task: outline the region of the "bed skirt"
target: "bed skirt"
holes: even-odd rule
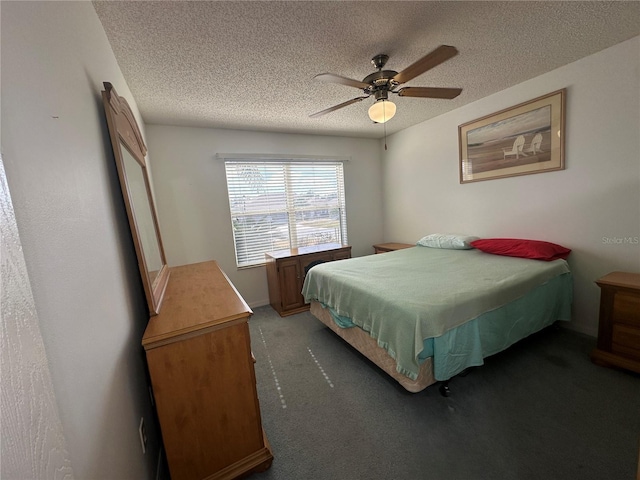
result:
[[[347,328],[341,328],[335,322],[328,309],[324,308],[319,302],[312,301],[310,305],[310,313],[314,316],[381,369],[399,383],[403,388],[412,393],[417,393],[436,382],[433,372],[433,365],[431,357],[427,358],[421,365],[417,379],[414,380],[396,371],[396,362],[383,348],[378,345],[376,340],[363,330],[357,327]]]

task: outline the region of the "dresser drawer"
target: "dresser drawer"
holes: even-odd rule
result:
[[[333,260],[340,260],[347,259],[351,258],[351,253],[350,249],[343,249],[341,250],[337,250],[333,255]]]
[[[640,295],[623,292],[616,292],[614,300],[613,310],[613,314],[616,322],[624,323],[630,325],[640,328]]]

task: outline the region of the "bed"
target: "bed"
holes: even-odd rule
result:
[[[448,394],[448,380],[474,366],[483,365],[483,359],[500,351],[559,320],[571,320],[572,278],[567,262],[562,259],[548,261],[493,255],[476,249],[456,250],[417,246],[401,250],[317,265],[308,271],[303,286],[303,296],[311,305],[311,313],[394,379],[409,392],[418,392],[437,381],[442,382],[441,393]]]

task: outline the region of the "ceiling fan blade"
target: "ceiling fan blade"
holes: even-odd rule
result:
[[[371,85],[366,83],[345,77],[339,75],[328,73],[323,73],[315,76],[314,79],[329,83],[335,83],[350,86],[361,89],[368,89]]]
[[[442,45],[437,48],[402,71],[395,75],[393,79],[398,83],[404,83],[418,76],[451,58],[458,54],[458,51],[454,46]]]
[[[326,114],[347,106],[361,101],[369,97],[367,96],[363,96],[361,97],[357,97],[353,99],[334,106],[318,112],[309,115],[309,117],[314,118],[322,116]]]
[[[431,98],[448,99],[452,99],[458,96],[463,90],[459,88],[446,88],[424,87],[405,87],[395,92],[400,96]]]

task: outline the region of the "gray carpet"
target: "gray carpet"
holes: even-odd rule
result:
[[[386,479],[492,479],[635,479],[640,431],[640,375],[594,366],[587,356],[596,339],[552,326],[487,359],[484,366],[472,369],[467,376],[454,378],[450,384],[452,396],[441,397],[436,384],[417,394],[410,394],[307,312],[282,319],[269,307],[259,307],[250,322],[263,425],[273,449],[275,459],[270,470],[251,477],[257,479]]]

